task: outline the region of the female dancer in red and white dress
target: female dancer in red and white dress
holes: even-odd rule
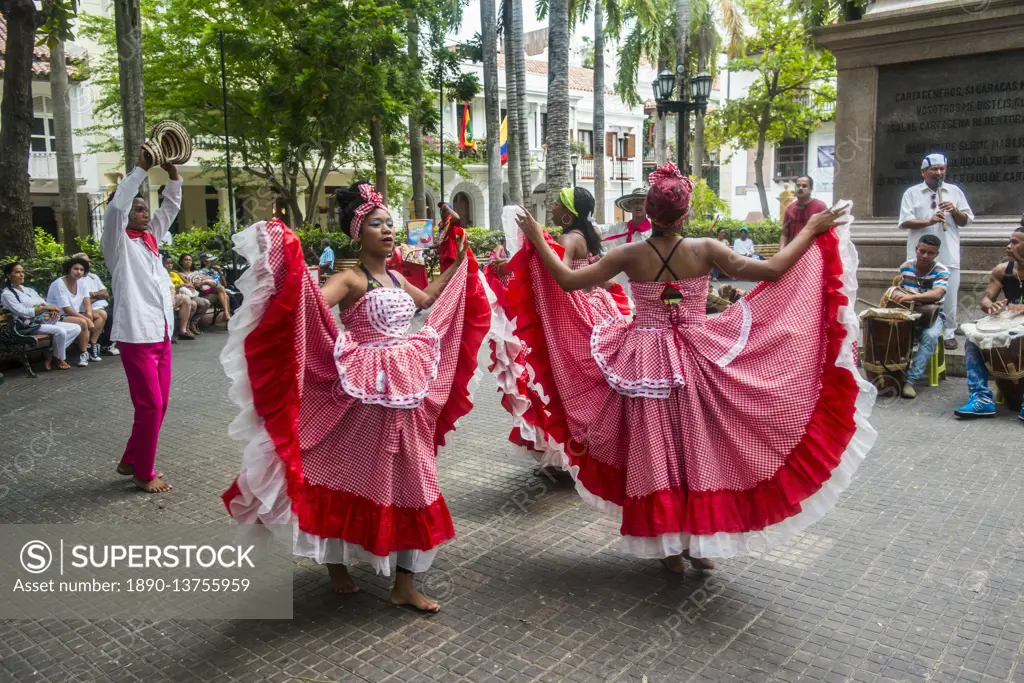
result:
[[[646,209],[655,229],[649,241],[617,248],[592,266],[573,271],[562,262],[562,251],[527,213],[518,220],[529,241],[509,263],[514,274],[508,296],[519,336],[528,347],[526,361],[537,382],[549,393],[550,433],[566,447],[566,461],[583,499],[621,518],[622,549],[643,558],[660,558],[671,571],[682,571],[686,557],[703,569],[714,566],[701,558],[751,554],[789,540],[831,509],[876,436],[867,419],[876,394],[856,370],[854,357],[859,325],[854,310],[857,258],[847,227],[831,232],[835,214],[817,215],[797,239],[766,263],[738,257],[713,239],[683,239],[678,233],[688,211],[692,183],[668,163],[652,173]],[[631,278],[636,320],[611,315],[598,321],[589,297],[577,291],[608,280],[623,271]],[[766,281],[716,319],[706,320],[705,309],[708,276],[714,266],[733,276]]]
[[[241,474],[223,498],[231,515],[241,523],[295,524],[294,552],[327,564],[336,591],[357,591],[345,565],[364,560],[387,576],[393,556],[399,569],[390,601],[436,612],[439,604],[415,590],[412,573],[428,570],[440,544],[454,537],[452,520],[437,482],[436,451],[458,419],[473,407],[467,388],[476,370],[478,349],[487,331],[489,312],[474,257],[461,239],[453,266],[425,290],[419,290],[385,267],[386,258],[394,247],[395,229],[381,196],[366,182],[337,193],[343,223],[361,248],[361,266],[332,276],[321,292],[307,274],[299,239],[280,222],[257,223],[235,237],[236,248],[252,265],[239,282],[247,302],[233,321],[221,361],[233,383],[230,395],[243,411],[231,425],[230,434],[245,443]],[[408,332],[416,308],[432,308],[421,330]],[[331,307],[338,305],[345,330],[339,332]]]
[[[507,293],[513,274],[502,261],[488,264],[484,272],[492,307],[492,322],[488,340],[491,350],[490,370],[502,395],[502,405],[512,415],[514,427],[508,439],[534,456],[542,470],[549,475],[563,471],[564,447],[546,433],[545,426],[548,421],[547,400],[541,387],[531,381],[523,356],[524,346],[515,333],[514,315],[509,315]],[[552,211],[553,220],[564,229],[557,242],[564,248],[563,262],[575,271],[601,259],[602,241],[592,222],[595,199],[585,188],[562,188]],[[622,286],[605,282],[603,287],[594,287],[590,293],[593,305],[601,317],[630,313],[629,302]]]

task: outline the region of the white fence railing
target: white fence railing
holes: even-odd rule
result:
[[[57,160],[55,152],[31,152],[29,162],[29,174],[32,179],[41,180],[56,180],[58,175],[57,168]],[[76,179],[82,177],[81,166],[81,154],[75,154],[74,157]]]

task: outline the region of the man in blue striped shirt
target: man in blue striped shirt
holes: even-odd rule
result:
[[[942,304],[949,286],[950,274],[947,267],[937,261],[942,241],[935,235],[927,234],[920,238],[915,251],[916,259],[903,263],[900,270],[902,280],[901,287],[906,292],[896,292],[891,299],[897,303],[938,304],[940,314],[930,327],[920,330],[919,337],[919,345],[908,370],[902,390],[902,397],[912,399],[916,397],[915,383],[920,379],[943,334],[944,321]]]

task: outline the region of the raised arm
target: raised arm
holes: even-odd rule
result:
[[[699,241],[700,246],[709,257],[713,265],[733,278],[761,281],[774,281],[780,278],[792,267],[814,242],[817,236],[826,232],[834,225],[836,216],[830,212],[823,212],[812,217],[801,232],[774,256],[765,261],[741,256],[715,240],[708,237]]]
[[[101,248],[105,259],[109,262],[112,258],[116,258],[119,252],[118,247],[128,239],[125,230],[129,220],[129,216],[134,199],[137,195],[141,186],[147,177],[147,169],[140,154],[140,164],[120,183],[106,209],[104,216],[104,227],[101,239]]]
[[[161,166],[168,174],[169,180],[163,191],[163,200],[160,206],[153,215],[150,224],[150,230],[158,242],[163,239],[178,213],[180,209],[182,190],[182,182],[175,166],[168,163]]]
[[[419,309],[428,309],[433,304],[443,291],[464,259],[468,245],[468,236],[464,232],[458,246],[457,256],[453,265],[445,270],[439,277],[429,284],[427,288],[421,290],[408,282],[403,275],[399,275],[403,284],[403,288],[413,299]]]
[[[544,238],[543,229],[525,209],[517,218],[518,225],[535,246],[543,263],[563,290],[571,291],[603,285],[626,268],[626,249],[615,249],[595,263],[578,270],[574,271],[560,259]]]

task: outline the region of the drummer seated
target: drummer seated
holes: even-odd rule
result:
[[[909,400],[916,397],[915,384],[923,375],[943,333],[944,327],[941,305],[947,291],[949,280],[949,270],[936,260],[941,246],[941,240],[934,235],[925,235],[919,241],[915,252],[916,258],[901,265],[901,288],[906,291],[897,291],[892,297],[892,301],[903,304],[915,303],[920,305],[935,304],[940,305],[940,312],[932,326],[918,331],[918,348],[907,371],[901,395]]]
[[[1020,226],[1011,234],[1007,247],[1007,262],[999,264],[992,270],[989,283],[980,305],[986,315],[995,315],[1005,310],[1015,313],[1024,314],[1024,251],[1024,216]],[[996,413],[993,393],[989,385],[989,374],[979,347],[968,340],[965,353],[970,401],[953,412],[958,418],[993,417]],[[1024,407],[1018,416],[1024,422]],[[999,300],[1000,293],[1006,295],[1005,299]]]

